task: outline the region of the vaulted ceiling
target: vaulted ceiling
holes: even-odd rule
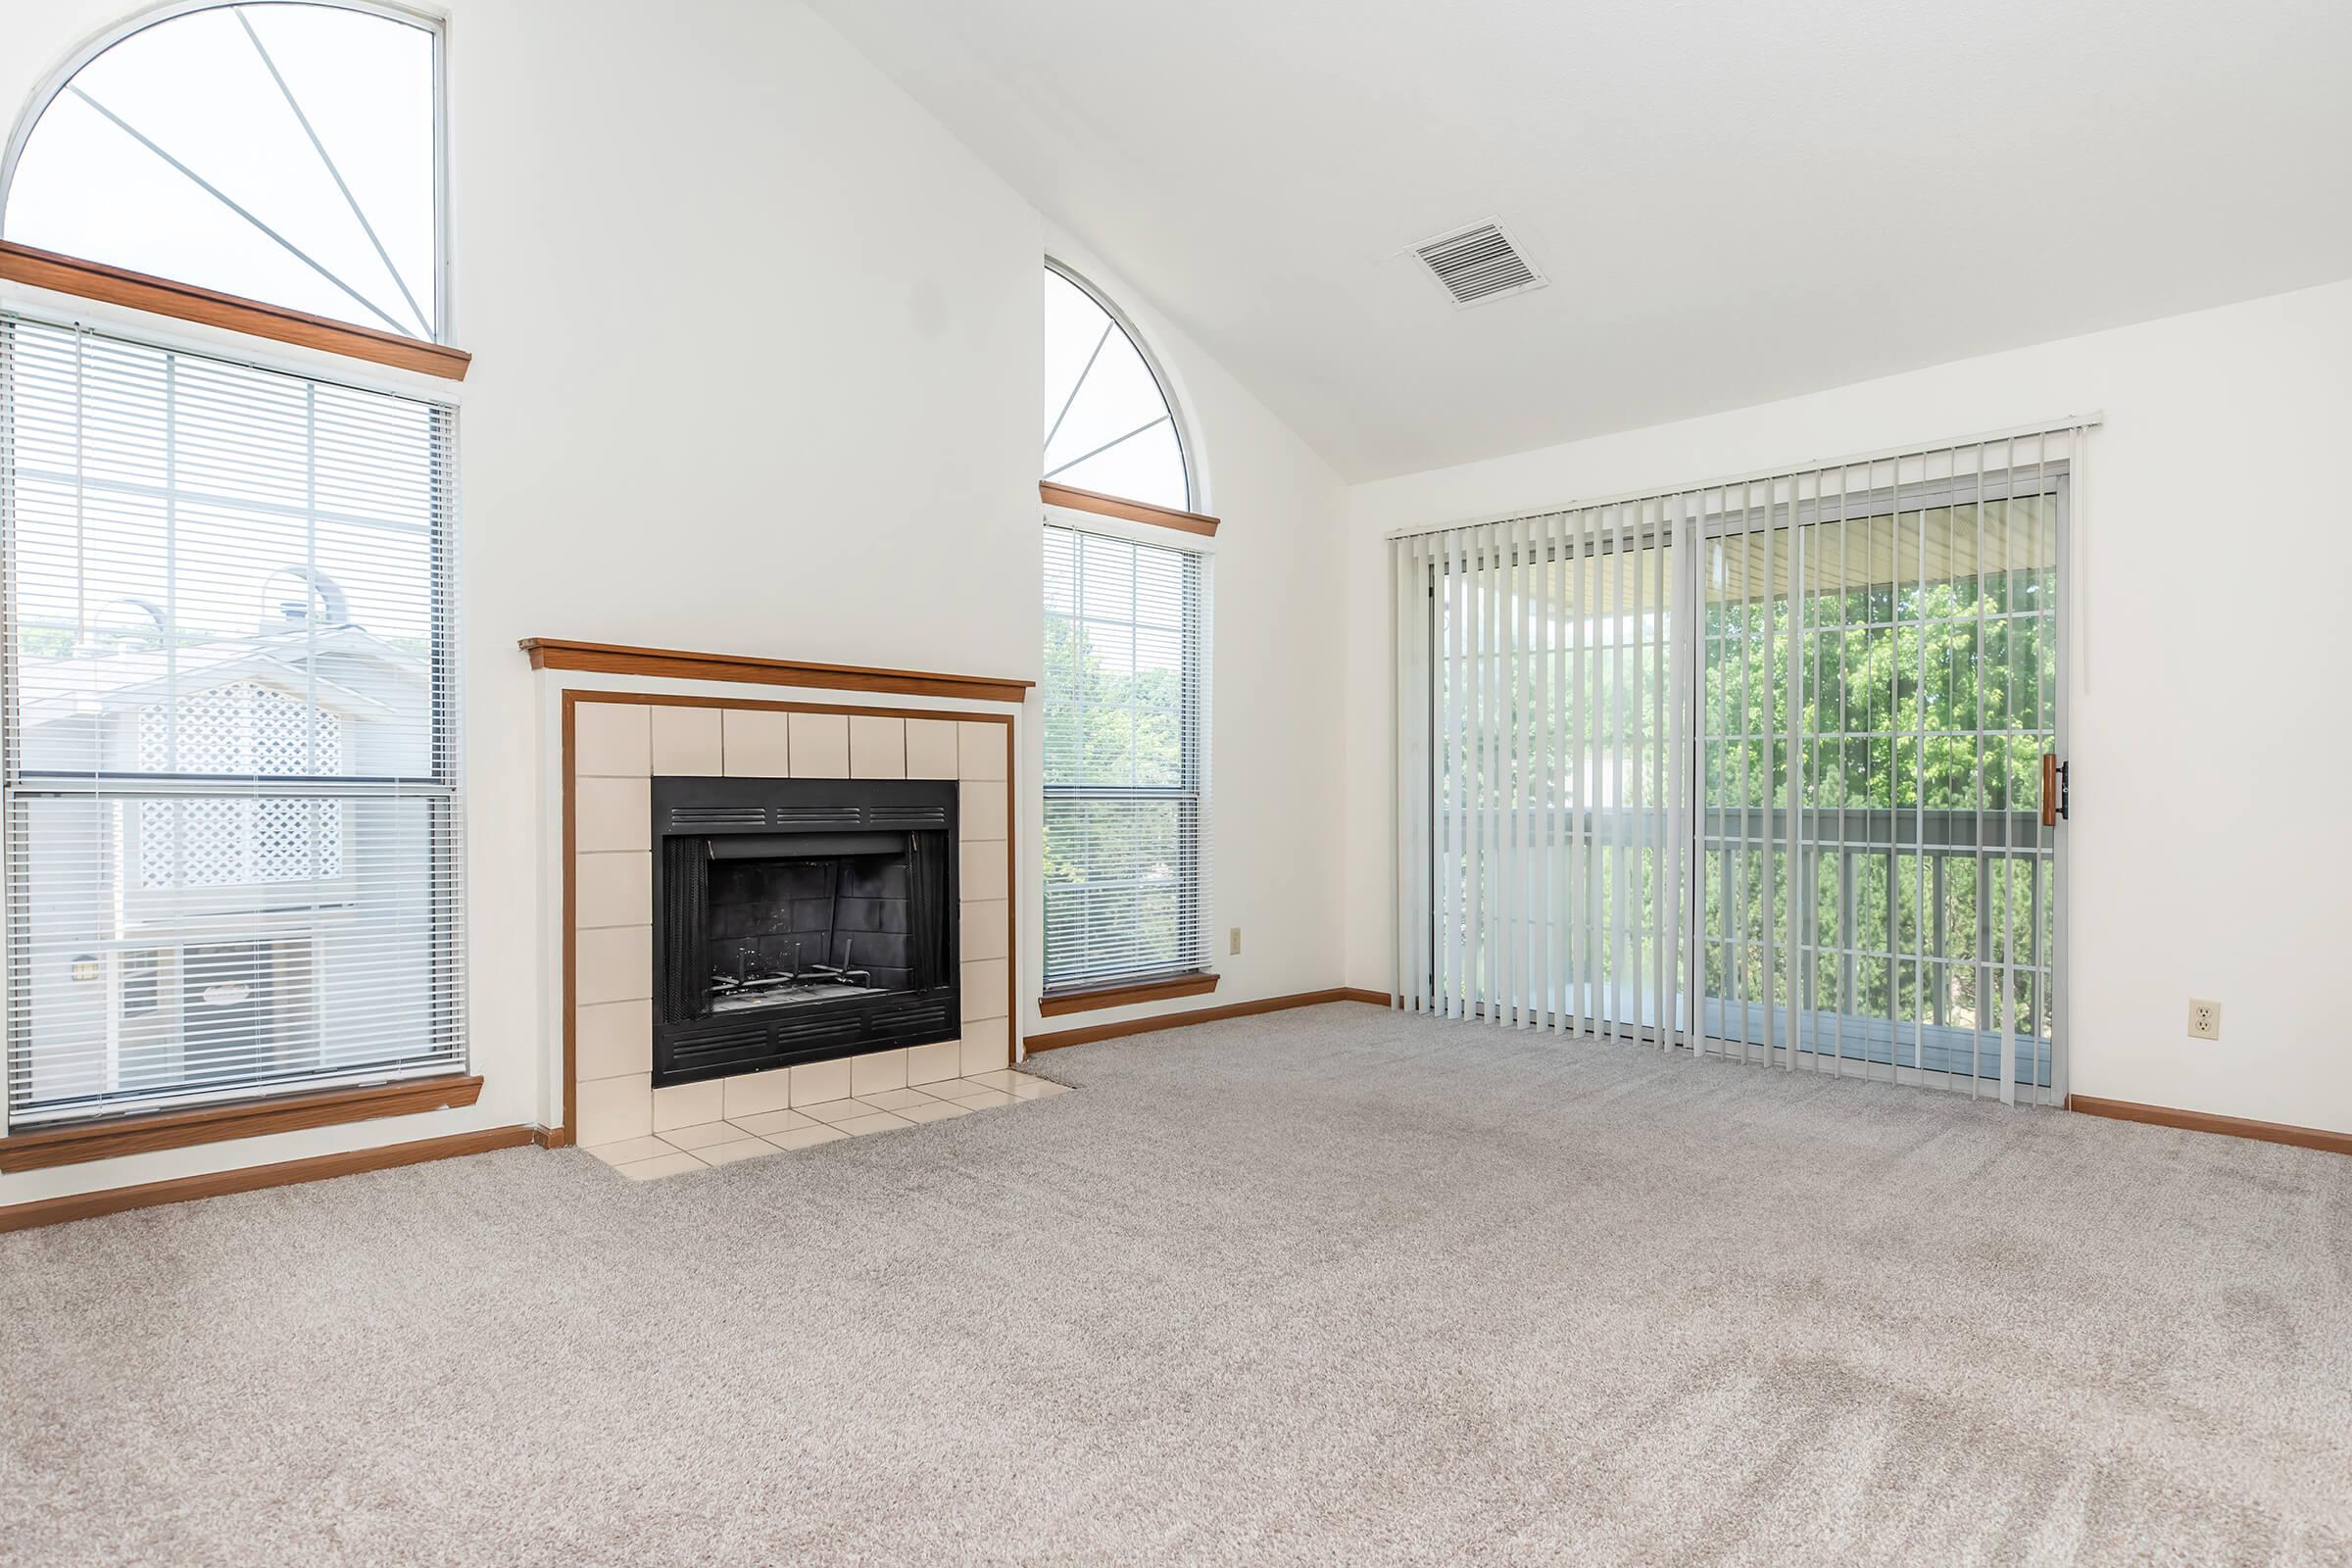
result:
[[[1147,5],[1086,0],[817,0],[827,18],[1042,209],[1201,343],[1351,480],[1414,470],[1771,399],[1871,376],[2352,275],[2352,5],[2334,0],[1224,0]],[[1417,240],[1498,215],[1551,280],[1544,290],[1461,310],[1410,255]]]

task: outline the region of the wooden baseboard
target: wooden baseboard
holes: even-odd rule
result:
[[[2080,1095],[2069,1097],[2068,1109],[2108,1118],[2292,1146],[2352,1156],[2352,1134]]]
[[[258,1166],[246,1167],[0,1206],[0,1234],[151,1206],[320,1180],[531,1145],[545,1138],[545,1130],[527,1124],[447,1136]]]
[[[1387,1006],[1389,999],[1384,995],[1347,988],[1330,989],[1164,1013],[1146,1018],[1061,1030],[1026,1037],[1023,1051],[1028,1054],[1103,1040],[1336,1002],[1368,1002]]]

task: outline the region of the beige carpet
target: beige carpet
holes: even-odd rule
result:
[[[1081,1094],[641,1186],[579,1153],[522,1151],[0,1237],[0,1559],[10,1563],[1575,1562],[2352,1562],[2352,1159],[1417,1019],[1348,1004],[1053,1054],[1039,1062]]]

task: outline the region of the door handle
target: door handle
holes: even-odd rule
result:
[[[2044,753],[2041,760],[2040,825],[2053,828],[2061,818],[2070,818],[2069,774],[2070,764],[2061,762],[2055,753]]]

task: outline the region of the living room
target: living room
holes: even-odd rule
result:
[[[5,545],[6,1097],[0,1119],[1,1559],[21,1561],[1088,1560],[2331,1561],[2352,1544],[2344,1256],[2352,1086],[2325,978],[2352,922],[2331,668],[2352,317],[2350,16],[2294,2],[1348,9],[1319,0],[1168,11],[994,0],[686,4],[28,1],[0,56],[0,543]]]

